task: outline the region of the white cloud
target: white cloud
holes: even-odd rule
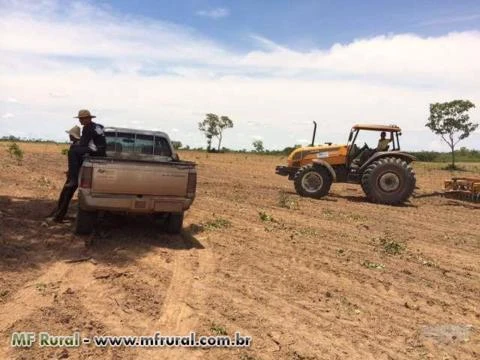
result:
[[[255,135],[251,137],[253,138],[251,139],[256,140],[263,140],[263,137],[259,135]]]
[[[15,115],[11,113],[5,113],[2,115],[2,119],[10,119],[15,117]]]
[[[317,142],[345,142],[350,125],[360,122],[398,123],[404,128],[403,144],[411,148],[433,148],[435,138],[424,126],[428,116],[428,103],[466,97],[478,105],[471,113],[473,120],[480,121],[480,32],[462,32],[433,37],[422,37],[412,34],[373,37],[304,52],[296,51],[257,35],[252,38],[257,49],[246,52],[234,52],[186,27],[150,20],[127,17],[79,2],[69,5],[51,0],[43,7],[36,3],[34,11],[22,5],[0,7],[0,98],[6,99],[13,94],[22,94],[22,112],[7,108],[0,108],[1,113],[15,112],[17,129],[29,128],[38,137],[58,132],[58,139],[63,139],[63,129],[74,121],[71,117],[80,108],[90,108],[105,125],[127,126],[135,122],[145,128],[178,130],[179,140],[186,143],[186,133],[190,145],[205,143],[204,137],[198,130],[198,124],[208,112],[230,115],[236,127],[225,131],[224,145],[233,148],[250,147],[251,137],[237,135],[254,133],[263,138],[266,148],[278,144],[282,147],[293,145],[295,139],[310,138],[312,131],[312,120],[318,121]],[[461,144],[478,147],[478,137],[473,136]],[[0,122],[0,133],[7,131]]]
[[[175,128],[172,128],[171,131],[176,133],[179,132],[179,129]]]
[[[18,103],[18,100],[17,99],[12,97],[8,97],[6,101],[9,103]]]
[[[205,10],[200,10],[196,12],[197,15],[211,18],[216,19],[222,18],[226,17],[230,15],[230,13],[229,9],[225,8],[213,8],[215,9]]]
[[[49,93],[49,96],[53,98],[62,98],[70,96],[68,94],[63,92],[58,92],[54,91]]]

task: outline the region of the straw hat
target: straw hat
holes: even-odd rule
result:
[[[83,109],[78,111],[78,116],[74,117],[75,118],[94,118],[97,116],[91,115],[91,114],[89,110]]]
[[[66,133],[77,139],[80,139],[81,137],[80,132],[81,134],[81,130],[79,126],[75,126],[70,129],[71,130],[66,130]]]

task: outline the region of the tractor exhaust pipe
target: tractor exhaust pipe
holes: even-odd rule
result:
[[[313,147],[314,145],[316,133],[317,128],[317,124],[316,121],[313,121],[314,125],[314,129],[313,134],[311,146]]]

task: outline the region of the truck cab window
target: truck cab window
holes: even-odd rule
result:
[[[153,154],[154,144],[154,136],[152,135],[145,135],[137,134],[135,141],[135,153],[139,153],[142,154],[151,155]]]
[[[172,155],[170,146],[166,139],[162,137],[155,137],[154,155],[166,156],[171,157]]]

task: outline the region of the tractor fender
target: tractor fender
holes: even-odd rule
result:
[[[336,181],[336,175],[335,171],[331,165],[327,162],[321,159],[315,159],[311,162],[313,162],[313,166],[322,166],[326,168],[328,168],[327,169],[331,175],[334,182]]]
[[[397,151],[381,151],[383,152],[378,152],[376,153],[369,159],[359,168],[358,172],[362,172],[371,164],[375,161],[382,158],[389,157],[395,158],[399,158],[409,163],[417,160],[415,156],[412,155],[405,152]]]

